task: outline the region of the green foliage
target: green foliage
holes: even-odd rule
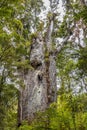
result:
[[[16,130],[17,118],[17,108],[18,92],[16,84],[24,87],[24,85],[23,80],[19,79],[17,74],[17,70],[20,71],[24,71],[24,73],[27,73],[29,69],[33,69],[30,64],[29,61],[30,50],[31,42],[31,37],[32,28],[37,28],[37,26],[39,23],[39,19],[37,15],[39,15],[41,11],[43,4],[44,3],[40,0],[40,1],[33,0],[35,1],[29,0],[13,0],[15,1],[9,0],[4,0],[6,1],[0,0],[0,129],[3,130],[12,130],[10,129]]]
[[[76,19],[77,21],[81,19],[82,19],[85,24],[87,25],[87,14],[86,16],[87,12],[87,6],[83,6],[81,9],[81,6],[77,6],[79,7],[74,7],[76,8],[80,11],[79,12],[74,14],[75,21]]]
[[[78,64],[77,65],[80,71],[80,74],[83,75],[87,75],[87,47],[84,48],[79,51],[79,53]]]
[[[59,29],[60,30],[58,30],[56,35],[60,37],[66,36],[67,26],[66,21],[62,22],[62,23]]]
[[[31,125],[30,126],[27,122],[23,122],[21,128],[20,126],[19,130],[21,129],[26,130],[24,129],[29,130],[59,130],[83,130],[81,129],[86,130],[87,128],[87,124],[86,126],[87,120],[87,108],[85,108],[87,101],[87,96],[86,94],[74,95],[73,95],[69,93],[63,93],[65,94],[61,94],[58,96],[58,100],[57,103],[55,103],[51,104],[50,108],[43,112],[39,112],[36,114],[36,118],[33,121]],[[83,101],[84,98],[84,103]]]
[[[35,39],[38,37],[38,33],[36,31],[34,34],[33,32],[30,36],[30,40],[32,43],[33,39]]]
[[[20,130],[32,130],[33,127],[30,125],[29,126],[27,121],[23,121],[21,126],[19,126],[21,127],[17,129]]]
[[[0,84],[0,129],[6,128],[5,129],[7,130],[12,128],[13,126],[15,130],[17,119],[17,92],[16,87],[15,89],[13,84],[8,85],[4,83],[2,84],[4,85]]]

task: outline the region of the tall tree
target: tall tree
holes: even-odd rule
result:
[[[0,62],[1,60],[0,66],[2,73],[1,71],[0,78],[0,84],[1,90],[0,94],[3,93],[3,84],[6,83],[7,85],[7,79],[11,79],[14,84],[18,90],[19,91],[18,112],[18,125],[20,125],[22,121],[23,120],[27,120],[31,122],[35,116],[36,112],[45,110],[49,107],[52,102],[56,102],[57,98],[57,94],[56,73],[56,58],[66,43],[70,43],[68,41],[71,35],[72,35],[71,39],[74,39],[72,43],[75,43],[75,38],[79,38],[79,34],[78,36],[79,31],[78,26],[82,26],[82,22],[80,20],[79,9],[78,2],[81,6],[80,2],[82,1],[77,1],[78,3],[73,2],[75,1],[66,0],[62,0],[63,4],[65,7],[65,15],[63,18],[63,22],[60,23],[58,10],[59,6],[59,0],[49,0],[49,10],[46,17],[45,21],[42,19],[40,19],[41,12],[43,7],[43,3],[42,0],[38,1],[39,0],[24,0],[11,2],[10,0],[5,2],[2,0],[0,4],[1,14],[1,23],[0,28],[1,33],[0,38],[1,38],[0,51]],[[58,37],[62,37],[62,41],[59,45],[58,43]],[[7,15],[4,13],[4,18],[3,16],[3,12],[7,13]],[[70,65],[69,67],[73,64],[70,61]],[[81,12],[81,13],[83,17],[83,13]],[[81,44],[79,44],[80,46],[81,48]],[[82,7],[84,6],[83,4]],[[76,28],[77,30],[74,29]]]
[[[57,13],[58,5],[58,0],[54,1],[55,0],[51,0],[49,1],[50,5],[50,9],[48,13],[47,20],[47,25],[45,30],[44,39],[40,29],[39,31],[35,26],[35,31],[32,35],[31,40],[31,44],[29,57],[30,65],[32,66],[31,69],[28,69],[23,71],[19,70],[20,77],[24,82],[24,88],[21,89],[19,99],[18,115],[19,119],[19,124],[21,124],[22,120],[28,120],[30,123],[35,116],[35,113],[39,111],[43,111],[47,109],[52,102],[56,102],[57,98],[57,94],[56,75],[56,56],[61,50],[64,45],[68,39],[70,35],[70,31],[69,30],[67,26],[67,28],[69,32],[65,35],[62,43],[61,46],[57,47],[57,49],[52,47],[55,45],[53,44],[54,42],[53,34],[55,30],[55,23],[57,21],[58,11]],[[35,15],[37,11],[38,10],[35,10]],[[37,2],[38,3],[41,1]]]

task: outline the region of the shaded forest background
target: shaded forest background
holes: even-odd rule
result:
[[[57,56],[56,64],[57,66],[57,82],[58,86],[57,95],[57,103],[52,103],[48,109],[44,112],[40,112],[36,113],[36,117],[30,126],[27,121],[23,121],[23,122],[20,128],[17,128],[17,121],[18,117],[17,112],[18,98],[20,86],[24,87],[24,83],[19,77],[17,70],[18,69],[21,71],[25,70],[26,73],[27,69],[32,69],[29,60],[30,47],[32,43],[33,38],[37,37],[39,31],[44,38],[50,17],[52,15],[50,11],[46,12],[45,20],[41,19],[40,12],[46,10],[46,8],[42,0],[36,1],[38,0],[13,0],[15,1],[9,0],[0,0],[0,130],[18,130],[16,129],[23,130],[87,130],[87,45],[87,7],[85,1],[79,0],[75,1],[71,0],[62,1],[63,7],[65,9],[65,13],[62,21],[58,20],[59,14],[57,10],[55,11],[56,17],[55,22],[54,33],[52,34],[53,42],[53,50],[59,46],[61,46],[61,42],[56,38],[64,38],[70,33],[69,39],[66,42],[61,51]],[[83,35],[83,39],[81,41],[81,34]],[[82,29],[82,33],[80,32]],[[55,1],[54,4],[55,6]]]

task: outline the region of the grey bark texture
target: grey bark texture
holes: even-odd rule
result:
[[[23,120],[27,120],[30,122],[34,119],[35,115],[38,111],[45,111],[49,106],[52,102],[56,102],[57,98],[56,92],[57,94],[56,76],[56,62],[54,53],[50,53],[53,51],[52,48],[52,34],[53,32],[55,15],[53,13],[52,8],[51,10],[52,16],[49,17],[48,23],[49,23],[47,27],[46,35],[44,39],[44,41],[40,34],[32,40],[32,42],[30,54],[30,60],[29,58],[30,64],[33,68],[33,69],[27,71],[27,73],[21,72],[21,76],[23,81],[24,81],[25,87],[21,90],[19,100],[19,104],[18,102],[19,107],[18,111],[19,123],[23,122],[21,121]],[[50,2],[52,6],[52,1],[50,1]]]
[[[54,16],[56,15],[52,15],[50,19],[49,17],[49,23],[45,39],[45,42],[43,39],[41,36],[42,35],[39,35],[33,39],[32,40],[30,55],[29,62],[30,60],[30,65],[31,65],[33,69],[30,70],[29,68],[25,74],[24,72],[20,72],[21,78],[24,82],[25,87],[21,89],[19,97],[18,108],[18,119],[19,125],[22,121],[23,120],[27,120],[31,123],[34,118],[36,113],[40,111],[44,111],[48,108],[51,103],[56,102],[57,98],[57,94],[56,75],[56,55],[60,52],[67,40],[68,40],[69,36],[66,37],[63,41],[62,45],[57,48],[56,50],[52,50],[52,36],[54,25]]]
[[[18,106],[19,104],[18,111],[18,122],[21,123],[23,119],[24,120],[28,120],[30,122],[34,119],[35,115],[35,113],[39,111],[43,111],[47,109],[51,103],[56,101],[56,67],[56,63],[53,55],[49,53],[50,54],[46,56],[47,50],[48,52],[47,48],[46,43],[43,42],[43,39],[39,39],[39,37],[34,40],[31,46],[30,61],[30,63],[33,68],[33,69],[27,71],[27,73],[22,73],[21,71],[21,77],[24,82],[25,86],[20,92],[19,101]]]

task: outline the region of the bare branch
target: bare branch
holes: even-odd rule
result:
[[[45,40],[48,50],[51,50],[52,37],[52,35],[54,24],[54,19],[52,17],[50,21],[49,19],[49,23],[46,35],[46,39]]]
[[[49,15],[48,18],[48,26],[45,40],[48,50],[51,51],[52,49],[52,35],[54,27],[54,23],[56,16],[55,10],[56,11],[58,6],[59,0],[50,0],[50,9],[51,9],[48,15]]]
[[[14,85],[14,86],[17,90],[21,92],[23,89],[21,86],[18,86]]]
[[[69,40],[70,35],[66,36],[60,46],[57,48],[57,52],[59,53],[61,51],[65,44],[67,44],[68,38]]]

